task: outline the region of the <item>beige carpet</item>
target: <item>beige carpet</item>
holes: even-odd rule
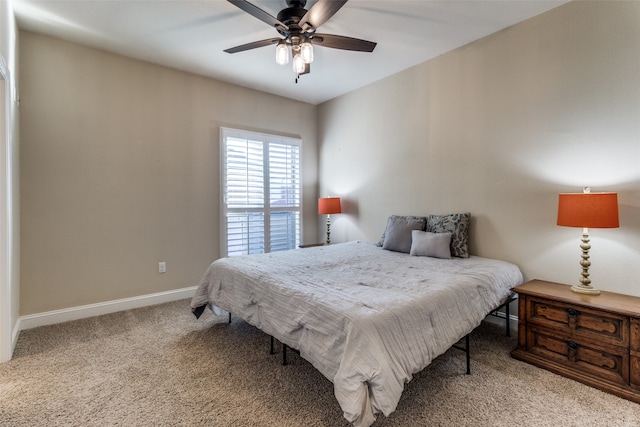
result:
[[[0,426],[293,426],[347,426],[333,393],[332,384],[297,354],[290,352],[288,366],[281,366],[281,354],[269,355],[269,337],[236,318],[229,324],[216,320],[209,312],[197,321],[190,312],[187,300],[29,330],[21,332],[13,361],[0,365]],[[464,375],[464,353],[452,349],[414,377],[407,386],[396,411],[388,417],[380,416],[374,426],[640,426],[640,406],[510,358],[508,353],[515,345],[515,338],[505,338],[502,328],[484,324],[472,334],[472,376]]]

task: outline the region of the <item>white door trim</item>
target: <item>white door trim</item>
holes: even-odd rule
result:
[[[14,329],[12,311],[12,277],[13,273],[12,250],[12,209],[12,168],[11,113],[11,91],[9,70],[4,59],[0,54],[0,363],[11,359],[15,342],[14,335]]]

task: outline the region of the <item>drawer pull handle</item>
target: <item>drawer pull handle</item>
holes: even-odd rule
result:
[[[568,320],[569,326],[572,330],[576,328],[577,318],[579,313],[576,309],[571,308],[567,310],[568,316]]]
[[[568,351],[568,360],[575,363],[577,361],[576,356],[578,345],[574,342],[569,341],[568,343],[567,341]]]

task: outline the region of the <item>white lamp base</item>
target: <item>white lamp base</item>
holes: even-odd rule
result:
[[[573,285],[571,288],[572,291],[577,293],[593,295],[599,295],[601,291],[591,286],[577,285]]]
[[[580,284],[571,286],[571,291],[578,293],[592,295],[599,295],[600,291],[590,285],[591,281],[589,277],[589,267],[591,264],[589,260],[589,249],[590,249],[588,229],[584,227],[582,237],[582,241],[580,246],[582,250],[580,265],[582,266],[582,272],[580,280],[579,279]]]
[[[331,243],[330,238],[330,215],[327,215],[326,224],[327,228],[326,235],[326,244],[328,245]]]

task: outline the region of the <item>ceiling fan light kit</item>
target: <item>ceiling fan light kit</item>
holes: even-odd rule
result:
[[[290,59],[289,54],[289,49],[284,39],[281,39],[278,43],[276,49],[276,62],[280,65],[284,65],[288,63]]]
[[[298,76],[304,73],[305,71],[305,62],[302,56],[299,52],[294,54],[293,63],[293,67],[294,71]]]
[[[308,10],[304,8],[307,0],[286,0],[287,7],[278,13],[277,18],[245,0],[227,0],[231,3],[260,20],[275,28],[283,38],[272,38],[254,42],[226,49],[226,53],[235,53],[266,46],[276,44],[276,63],[283,65],[290,62],[290,54],[293,59],[293,70],[296,75],[295,82],[297,83],[300,76],[310,72],[310,64],[314,61],[313,45],[351,51],[372,52],[377,43],[345,36],[326,34],[317,34],[316,29],[328,20],[345,4],[348,0],[319,0]]]
[[[301,53],[304,63],[308,64],[312,63],[314,58],[313,51],[313,47],[311,43],[308,39],[305,39],[301,45],[300,46]]]

